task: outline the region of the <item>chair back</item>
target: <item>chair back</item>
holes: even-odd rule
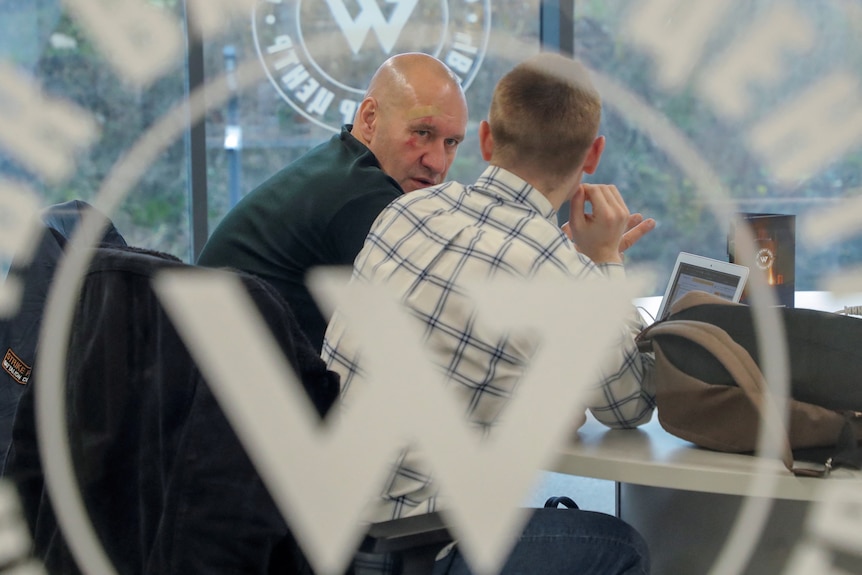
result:
[[[66,417],[76,477],[92,524],[116,570],[121,574],[310,572],[286,524],[237,437],[151,287],[151,278],[162,270],[192,267],[170,256],[132,248],[96,248],[78,298],[66,356]],[[14,427],[6,474],[19,486],[24,512],[33,530],[35,553],[51,573],[79,573],[58,525],[46,493],[35,432],[33,385],[39,385],[37,364],[30,387],[22,397]],[[286,302],[267,284],[251,276],[238,274],[289,362],[322,415],[338,395],[338,381],[302,335]]]

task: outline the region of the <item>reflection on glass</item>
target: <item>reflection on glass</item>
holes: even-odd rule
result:
[[[822,278],[862,263],[862,233],[831,246],[807,239],[803,223],[820,208],[834,206],[862,191],[862,12],[856,4],[837,0],[813,3],[766,0],[697,4],[632,0],[577,1],[574,36],[577,56],[586,61],[595,71],[629,92],[683,137],[688,148],[718,176],[731,201],[718,200],[713,189],[700,189],[692,173],[693,165],[680,165],[668,143],[636,127],[639,120],[625,104],[606,101],[603,130],[609,141],[595,180],[616,183],[633,209],[656,218],[660,227],[628,253],[630,263],[654,265],[665,278],[680,250],[726,260],[726,227],[716,216],[714,210],[795,214],[800,223],[796,248],[796,290],[822,289]],[[676,4],[669,14],[660,11]]]
[[[116,69],[83,24],[67,13],[59,0],[7,0],[0,3],[0,58],[33,81],[47,100],[75,106],[77,117],[92,120],[96,129],[92,142],[80,141],[71,160],[72,170],[62,178],[50,178],[43,172],[21,161],[16,149],[0,149],[0,177],[17,182],[37,197],[42,207],[74,199],[91,201],[112,169],[142,136],[172,108],[185,98],[184,55],[180,49],[174,62],[164,62],[166,71],[160,71],[154,81],[144,86],[133,85],[128,79],[131,75]],[[180,137],[147,169],[140,181],[134,182],[127,197],[112,218],[120,231],[130,244],[170,253],[184,259],[190,258],[189,240],[187,162],[184,143]],[[180,30],[181,2],[159,2],[149,4],[145,9],[156,10]],[[51,121],[45,113],[42,120]],[[59,130],[52,138],[61,137]]]

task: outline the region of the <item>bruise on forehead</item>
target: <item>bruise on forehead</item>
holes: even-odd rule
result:
[[[409,109],[407,113],[407,117],[410,121],[425,117],[431,117],[436,115],[440,113],[440,107],[432,105],[427,106],[421,106]]]

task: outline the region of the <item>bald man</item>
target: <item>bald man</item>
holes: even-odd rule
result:
[[[207,267],[231,267],[257,275],[271,283],[288,302],[313,346],[320,351],[328,319],[318,309],[304,283],[307,270],[320,265],[352,265],[376,216],[392,201],[406,193],[443,182],[465,135],[468,114],[466,100],[458,79],[441,61],[422,53],[407,53],[390,57],[375,73],[351,124],[343,126],[340,133],[294,161],[244,197],[227,215],[211,235],[197,262]]]

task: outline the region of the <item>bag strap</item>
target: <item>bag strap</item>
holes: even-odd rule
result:
[[[693,290],[685,294],[673,303],[670,308],[670,316],[691,308],[703,305],[716,305],[740,307],[745,305],[738,302],[733,302],[713,294],[697,290]]]
[[[760,369],[747,351],[730,337],[723,329],[709,323],[691,320],[671,320],[656,323],[644,329],[638,337],[639,350],[646,351],[655,336],[668,335],[682,337],[694,342],[708,351],[724,366],[758,411],[763,422],[778,421],[779,428],[774,430],[782,439],[782,451],[781,458],[786,468],[796,475],[812,475],[812,470],[795,466],[788,435],[784,427],[777,418],[767,418],[770,409],[777,413],[776,409],[770,399],[765,380]],[[830,468],[827,463],[826,473]]]
[[[562,504],[565,508],[574,509],[579,509],[579,507],[574,500],[566,496],[553,496],[546,500],[543,508],[557,508]]]

